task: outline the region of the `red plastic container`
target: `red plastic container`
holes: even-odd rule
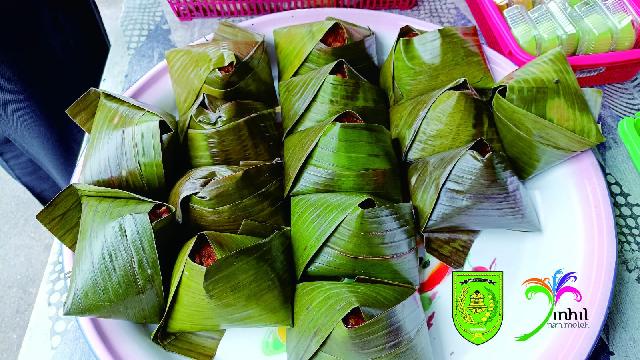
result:
[[[187,21],[197,18],[222,17],[251,16],[296,9],[330,7],[343,8],[376,9],[399,9],[404,10],[409,9],[415,6],[417,0],[168,0],[169,4],[176,15],[182,21]]]
[[[640,70],[640,49],[597,54],[569,56],[568,60],[575,72],[581,86],[585,87],[627,81],[634,77]],[[466,0],[480,30],[488,45],[505,56],[520,67],[535,58],[524,51],[517,42],[501,12],[493,0]],[[637,14],[640,14],[640,0],[628,0],[629,4]]]

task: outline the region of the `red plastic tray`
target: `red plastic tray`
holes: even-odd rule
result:
[[[175,15],[182,21],[187,21],[197,18],[220,17],[251,16],[260,15],[288,10],[312,8],[348,8],[371,9],[399,9],[404,10],[412,8],[416,5],[417,0],[167,0]]]

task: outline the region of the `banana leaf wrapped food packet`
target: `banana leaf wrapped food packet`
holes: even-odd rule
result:
[[[418,227],[422,232],[437,230],[467,230],[506,229],[524,231],[534,231],[539,229],[537,214],[524,186],[510,168],[507,161],[498,153],[494,152],[486,141],[480,139],[463,147],[434,155],[414,162],[409,168],[408,174],[411,198],[412,202],[417,209]]]
[[[343,59],[348,63],[363,77],[377,84],[378,78],[378,70],[376,62],[375,35],[370,29],[329,16],[326,20],[311,23],[301,24],[280,28],[274,30],[274,39],[278,63],[279,77],[280,81],[285,81],[293,77],[303,75],[322,67],[339,59]]]
[[[391,143],[389,131],[380,125],[367,123],[366,119],[351,111],[345,111],[327,122],[295,133],[286,138],[284,143],[285,175],[284,173],[285,194],[294,196],[313,193],[340,192],[352,192],[367,193],[387,200],[399,202],[401,198],[401,189],[397,159]]]
[[[493,78],[487,64],[476,27],[447,27],[431,31],[422,31],[407,25],[401,28],[395,43],[382,67],[380,77],[380,85],[387,93],[391,106],[408,99],[440,89],[460,78],[466,78],[471,86],[479,91],[484,90],[490,90],[494,84]]]
[[[173,207],[124,191],[81,184],[72,184],[61,192],[37,215],[37,219],[67,247],[75,253],[73,268],[69,290],[64,306],[64,315],[91,316],[126,320],[138,323],[157,323],[160,319],[165,305],[163,279],[168,279],[170,268],[166,262],[171,262],[173,249],[181,244],[175,242],[173,229],[174,219]]]
[[[370,120],[388,128],[388,110],[384,93],[381,89],[367,81],[356,72],[344,60],[338,60],[306,74],[290,79],[279,84],[284,132],[285,136],[298,131],[317,125],[346,110],[351,110]]]
[[[172,115],[152,108],[135,100],[103,90],[91,88],[67,109],[67,113],[86,133],[90,134],[84,156],[83,164],[80,174],[80,182],[98,186],[113,188],[132,192],[157,199],[162,199],[175,178],[176,166],[173,155],[178,143],[176,123]]]
[[[587,91],[588,99],[580,87],[570,66],[561,50],[554,49],[516,70],[500,82],[493,98],[493,110],[495,121],[505,152],[509,157],[517,174],[525,179],[533,176],[583,151],[593,147],[605,140],[595,119],[599,110],[599,97],[595,91]]]
[[[414,288],[380,284],[374,284],[354,282],[308,282],[299,284],[296,290],[294,305],[294,327],[287,330],[286,346],[288,358],[298,360],[323,359],[432,359],[431,350],[426,318],[419,296]]]
[[[392,137],[398,140],[402,154],[402,158],[407,161],[412,161],[463,146],[481,137],[494,144],[499,144],[495,127],[490,118],[490,110],[486,101],[480,97],[470,85],[466,79],[459,79],[443,88],[416,97],[391,107],[390,112]]]
[[[187,118],[186,145],[192,167],[198,167],[212,165],[236,165],[243,161],[269,161],[281,156],[282,147],[280,134],[276,126],[276,117],[275,110],[259,102],[240,100],[220,104],[208,95],[203,95],[201,101],[192,110]]]
[[[202,232],[185,244],[174,267],[167,308],[163,318],[153,335],[153,340],[168,350],[198,359],[212,359],[226,328],[251,327],[292,326],[292,305],[294,286],[289,230],[261,224],[249,224],[245,221],[237,234],[212,232]],[[270,229],[258,236],[254,230],[256,225]]]
[[[282,162],[243,162],[236,166],[227,165],[209,166],[192,169],[179,180],[169,196],[169,201],[176,209],[176,219],[196,232],[204,231],[237,232],[244,220],[253,220],[259,222],[266,222],[284,226],[288,217],[288,205],[283,196],[282,169]]]
[[[203,93],[225,101],[238,100],[249,100],[261,102],[271,106],[278,105],[271,70],[271,66],[264,40],[264,36],[242,28],[229,22],[223,21],[219,25],[211,40],[207,42],[169,50],[166,55],[170,75],[180,119],[184,117]]]
[[[291,201],[293,254],[297,278],[349,278],[366,277],[417,286],[419,282],[418,275],[418,258],[412,205],[408,203],[399,203],[395,204],[363,194],[355,193],[323,193],[295,196]]]

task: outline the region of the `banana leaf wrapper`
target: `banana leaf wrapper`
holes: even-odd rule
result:
[[[581,90],[573,72],[561,50],[556,49],[545,53],[503,79],[493,99],[493,109],[496,125],[506,153],[509,157],[517,174],[522,178],[529,178],[579,153],[595,146],[605,140],[596,121],[600,100],[597,90],[589,90],[585,93]]]
[[[304,275],[308,278],[354,278],[361,277],[372,278],[417,286],[419,282],[418,275],[418,260],[412,204],[407,203],[393,204],[364,194],[352,193],[305,194],[291,199],[293,254],[298,280]]]
[[[161,200],[174,179],[176,171],[175,160],[172,155],[177,147],[176,123],[172,115],[152,108],[133,99],[101,90],[91,88],[67,109],[67,113],[90,137],[85,151],[82,169],[80,175],[80,182],[98,186],[124,190]]]
[[[207,166],[193,169],[177,182],[169,197],[169,201],[176,209],[176,219],[181,223],[185,224],[193,231],[198,232],[202,231],[237,232],[245,219],[261,222],[267,222],[283,226],[287,222],[288,205],[283,198],[282,167],[282,162],[244,162],[237,166]]]
[[[273,82],[270,63],[263,35],[255,33],[223,20],[219,25],[211,41],[204,43],[169,50],[166,55],[171,80],[176,99],[179,117],[183,119],[198,98],[201,93],[208,94],[218,99],[226,101],[239,100],[251,100],[261,102],[271,106],[277,106],[277,99]],[[183,135],[184,125],[180,125],[180,130]]]
[[[351,192],[366,193],[396,202],[401,202],[401,191],[398,164],[391,142],[391,138],[388,130],[378,124],[335,122],[341,118],[340,115],[332,121],[297,132],[287,137],[284,143],[285,175],[285,194],[294,196],[315,193],[340,192]],[[356,119],[358,114],[351,113]]]
[[[411,200],[417,210],[419,228],[424,232],[434,230],[446,231],[459,230],[506,229],[524,231],[534,231],[540,229],[535,209],[523,185],[499,153],[492,152],[491,148],[484,140],[480,139],[464,147],[437,154],[417,161],[410,166],[408,174],[410,187]]]
[[[432,359],[430,343],[424,311],[418,294],[415,289],[384,284],[373,284],[354,282],[308,282],[297,285],[294,305],[294,327],[287,330],[286,346],[288,359],[299,360],[320,359]]]
[[[384,93],[381,89],[364,79],[342,60],[338,60],[311,72],[280,83],[279,87],[284,131],[286,136],[290,134],[322,123],[346,110],[350,110],[359,114],[370,123],[374,123],[389,127],[388,110]]]
[[[276,115],[274,110],[261,103],[250,101],[233,101],[217,106],[215,102],[211,103],[206,95],[200,104],[191,111],[189,118],[189,127],[187,131],[186,142],[192,167],[197,167],[213,165],[237,165],[243,161],[269,161],[281,156],[282,146],[281,137],[276,127]]]
[[[156,323],[160,320],[164,307],[163,271],[171,268],[163,266],[165,261],[172,262],[171,250],[180,245],[173,237],[174,210],[171,206],[153,201],[124,191],[82,184],[72,184],[61,192],[37,215],[37,219],[57,238],[75,254],[69,290],[64,306],[64,314],[71,316],[91,316],[105,318],[122,319],[139,323]]]
[[[428,232],[424,234],[424,243],[426,252],[434,256],[454,269],[462,269],[464,266],[469,253],[474,242],[480,232],[471,230],[457,230],[459,231]]]
[[[311,23],[301,24],[280,28],[274,30],[274,40],[278,61],[279,77],[280,81],[285,81],[293,77],[303,75],[322,67],[339,59],[343,59],[348,63],[361,75],[370,81],[377,83],[379,73],[376,62],[375,35],[370,29],[335,18],[330,17],[325,20]]]
[[[390,112],[392,137],[398,141],[402,152],[403,160],[412,161],[446,151],[464,146],[479,138],[485,138],[495,147],[499,146],[496,129],[490,118],[490,110],[487,102],[480,98],[465,79],[460,79],[446,87],[411,99],[391,107]]]
[[[247,327],[292,326],[293,276],[289,230],[276,230],[265,237],[213,232],[202,232],[185,244],[179,255],[174,268],[167,309],[161,322],[152,336],[153,340],[168,350],[198,359],[212,359],[226,328]],[[211,246],[217,259],[207,267],[193,260],[202,245]]]
[[[480,90],[490,90],[494,85],[494,81],[487,64],[476,27],[447,27],[431,31],[422,31],[407,25],[400,29],[398,36],[386,60],[381,69],[380,84],[387,94],[391,105],[396,104],[408,99],[435,91],[444,87],[458,79],[465,78],[473,88]]]

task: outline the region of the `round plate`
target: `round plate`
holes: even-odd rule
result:
[[[431,326],[430,335],[435,359],[454,358],[585,358],[593,347],[605,318],[613,284],[616,256],[616,242],[611,205],[601,170],[592,152],[585,152],[528,181],[526,186],[535,203],[542,228],[541,232],[483,231],[473,246],[465,270],[486,269],[504,272],[504,314],[501,329],[493,339],[479,346],[467,342],[456,331],[452,318],[452,287],[450,270],[433,259],[425,274],[428,293],[432,303],[428,311]],[[396,14],[364,10],[342,9],[310,9],[277,13],[252,19],[239,24],[265,35],[274,62],[272,29],[279,27],[320,20],[332,16],[370,27],[376,33],[378,61],[383,63],[400,27],[407,24],[426,30],[436,29],[436,25]],[[166,352],[150,340],[150,328],[123,321],[91,318],[80,318],[79,323],[99,359],[169,359],[182,357]],[[577,280],[570,284],[582,293],[582,301],[578,302],[571,296],[563,296],[556,305],[556,311],[586,311],[588,320],[578,322],[586,328],[572,328],[571,322],[562,322],[558,325],[548,324],[527,341],[516,341],[516,337],[532,330],[545,318],[550,306],[543,296],[535,296],[529,300],[525,297],[523,281],[531,277],[552,278],[558,268],[566,272],[576,272]],[[166,62],[161,62],[127,91],[126,95],[174,113],[176,109]],[[286,354],[265,356],[261,349],[267,329],[234,329],[228,331],[221,344],[216,359],[286,359]],[[484,48],[494,76],[498,80],[517,67],[492,49]],[[65,251],[65,270],[70,271],[73,259],[71,251]]]

